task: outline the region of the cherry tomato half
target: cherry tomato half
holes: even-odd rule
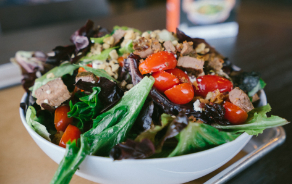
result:
[[[183,83],[178,85],[177,85],[165,91],[164,94],[167,96],[169,100],[177,104],[185,104],[189,102],[193,99],[194,95],[194,91],[192,85],[193,84],[187,83]]]
[[[225,102],[223,106],[225,109],[225,113],[224,118],[228,120],[232,124],[241,124],[245,122],[248,117],[248,115],[246,111],[245,111],[239,107],[229,102]]]
[[[177,77],[179,79],[181,83],[190,83],[190,80],[187,74],[183,71],[177,68],[172,69],[166,70],[166,72],[170,73]]]
[[[195,92],[196,95],[205,97],[208,93],[209,92],[211,92],[217,89],[222,93],[223,92],[227,92],[232,90],[233,89],[233,85],[232,82],[225,78],[219,76],[213,75],[203,75],[205,76],[198,77],[197,80],[197,84],[198,89],[194,88]]]
[[[71,124],[73,122],[73,118],[69,118],[67,114],[70,110],[70,107],[68,105],[64,105],[59,107],[55,110],[55,114],[54,123],[57,131],[65,131],[65,130],[69,124]]]
[[[80,134],[81,134],[80,130],[75,126],[70,124],[66,129],[59,143],[59,146],[66,148],[66,144],[70,139],[72,143],[73,140],[76,140],[80,138]],[[76,143],[77,145],[77,140]]]
[[[160,71],[152,74],[155,80],[154,86],[161,92],[163,92],[168,89],[174,86],[175,85],[179,84],[179,79],[175,76],[171,74],[164,71]]]
[[[177,61],[174,55],[174,54],[171,53],[166,51],[162,51],[160,52],[159,52],[152,54],[146,58],[144,62],[142,62],[139,66],[139,71],[140,71],[142,75],[153,72],[156,72],[164,70],[171,69],[175,68],[177,64]]]

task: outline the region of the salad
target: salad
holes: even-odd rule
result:
[[[128,159],[145,159],[171,157],[193,153],[205,150],[234,140],[244,132],[250,135],[257,135],[267,128],[285,125],[288,121],[275,115],[269,117],[265,114],[271,110],[270,105],[254,108],[259,99],[258,92],[265,87],[265,82],[261,79],[259,73],[238,71],[229,61],[212,47],[203,39],[190,37],[177,29],[176,33],[160,30],[142,32],[134,28],[114,26],[113,32],[99,26],[95,27],[93,22],[89,20],[86,24],[74,33],[70,38],[72,45],[55,47],[51,53],[18,51],[11,61],[18,64],[21,68],[23,77],[22,84],[27,93],[27,100],[20,105],[26,113],[26,121],[33,130],[45,139],[66,149],[65,155],[50,183],[69,183],[76,170],[87,155],[110,157],[115,160]]]

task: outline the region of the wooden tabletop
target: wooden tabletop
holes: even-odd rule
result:
[[[240,12],[238,19],[239,23],[239,35],[235,38],[223,38],[210,41],[211,45],[215,46],[222,54],[230,58],[233,63],[247,71],[257,71],[261,73],[262,77],[267,84],[265,91],[267,95],[268,101],[272,107],[272,114],[283,117],[291,121],[292,117],[292,33],[292,16],[291,7],[281,7],[251,3],[241,3]],[[34,142],[26,131],[21,122],[18,111],[20,99],[24,92],[20,86],[14,86],[0,91],[0,143],[1,147],[0,156],[0,183],[10,184],[19,183],[49,183],[58,165],[42,152]],[[69,44],[69,35],[85,23],[83,20],[63,24],[7,34],[0,37],[0,61],[9,59],[18,50],[38,50],[49,51],[56,46]],[[284,126],[287,136],[285,143],[271,152],[229,181],[228,183],[244,184],[249,183],[291,183],[292,179],[292,161],[291,157],[292,153],[292,123]],[[156,6],[143,10],[135,11],[122,15],[103,18],[92,18],[96,23],[109,28],[115,25],[125,25],[134,27],[141,30],[162,29],[165,27],[165,6]],[[93,183],[77,176],[73,176],[72,183]],[[200,183],[205,182],[207,177],[189,183]],[[245,153],[241,152],[237,157],[241,157]]]

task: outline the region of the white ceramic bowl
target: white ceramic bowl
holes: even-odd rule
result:
[[[113,184],[141,184],[161,184],[165,183],[167,184],[184,183],[201,177],[215,170],[223,165],[236,155],[246,144],[252,136],[244,133],[235,140],[205,151],[176,157],[168,158],[132,160],[128,159],[129,160],[114,161],[110,158],[95,156],[87,156],[76,173],[77,175],[89,180],[100,183]],[[57,163],[60,163],[65,153],[65,149],[54,144],[44,139],[30,128],[27,124],[25,118],[24,112],[20,107],[20,116],[23,124],[30,135],[40,148],[52,159]],[[259,106],[267,104],[265,92],[262,90],[260,96],[261,100]],[[21,101],[24,102],[26,94],[23,96]]]

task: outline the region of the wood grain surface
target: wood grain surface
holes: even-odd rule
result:
[[[292,14],[292,8],[288,7],[250,3],[242,3],[239,12],[238,20],[239,22],[239,35],[235,38],[226,38],[210,40],[211,45],[215,46],[222,54],[230,58],[232,62],[246,71],[256,71],[260,72],[262,77],[267,84],[265,91],[267,95],[268,101],[272,107],[272,114],[283,117],[291,121],[292,117]],[[47,157],[33,141],[22,125],[18,114],[19,102],[23,92],[20,86],[5,89],[0,91],[0,143],[1,147],[0,156],[0,183],[10,184],[19,183],[48,183],[57,168],[57,164]],[[69,44],[69,37],[74,31],[84,24],[85,20],[82,20],[58,25],[16,32],[0,36],[0,62],[7,61],[18,50],[41,50],[46,52],[58,45],[64,45]],[[271,152],[229,181],[228,183],[236,184],[257,183],[255,184],[270,183],[291,183],[292,179],[292,124],[284,126],[287,136],[285,143]],[[103,18],[92,18],[96,23],[109,28],[115,25],[125,25],[137,28],[141,30],[161,29],[165,28],[165,5],[147,8],[143,10],[130,12],[122,15]],[[93,183],[75,175],[71,183]],[[189,183],[203,183],[207,178],[203,178]],[[239,157],[245,154],[240,153]]]

